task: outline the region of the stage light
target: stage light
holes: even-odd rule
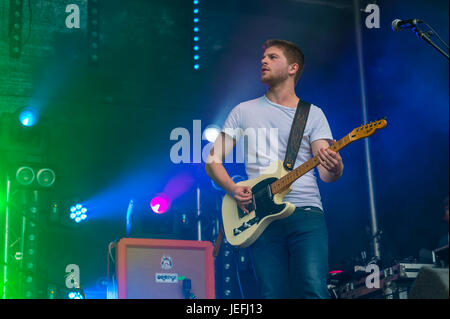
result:
[[[53,185],[55,181],[56,176],[54,171],[48,168],[44,168],[39,170],[36,176],[37,182],[40,186],[45,187],[49,187]]]
[[[9,33],[10,39],[9,43],[10,49],[10,56],[14,58],[18,58],[21,56],[22,46],[22,30],[23,22],[22,24],[23,12],[23,0],[16,0],[14,1],[10,1],[10,6],[9,11],[10,9],[9,22]]]
[[[38,111],[32,108],[28,107],[27,107],[20,111],[19,116],[19,120],[22,125],[29,127],[34,125],[38,122],[39,116],[39,115]]]
[[[99,2],[96,0],[88,0],[87,5],[88,10],[87,11],[87,22],[89,50],[89,64],[93,65],[97,65],[99,61],[99,57],[100,31],[99,27],[100,23],[100,16],[101,18],[100,11]]]
[[[194,31],[194,35],[193,40],[194,41],[193,50],[197,52],[199,51],[199,44],[198,46],[199,38],[198,34],[199,32],[199,25],[198,27],[199,20],[198,13],[199,15],[198,1],[194,0],[193,3],[193,10],[194,18],[193,20],[195,25],[193,31]],[[194,70],[198,71],[200,67],[199,62],[199,55],[195,53],[194,56]]]
[[[32,184],[35,178],[35,174],[33,169],[32,168],[27,166],[22,166],[24,167],[20,167],[16,172],[16,179],[19,184],[25,186]]]
[[[69,291],[67,294],[67,298],[70,299],[84,299],[84,298],[83,294],[79,291]]]
[[[203,138],[212,143],[215,142],[216,139],[220,133],[220,128],[216,125],[210,125],[206,127],[203,133]]]
[[[87,209],[85,206],[84,208],[82,204],[77,204],[70,207],[70,218],[76,222],[77,223],[79,223],[83,221],[87,218]]]
[[[150,205],[151,208],[154,213],[158,214],[162,214],[168,211],[170,207],[170,198],[166,195],[162,193],[158,194],[151,200]]]

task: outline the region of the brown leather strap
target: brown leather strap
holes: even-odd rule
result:
[[[223,228],[221,227],[218,234],[216,238],[215,244],[214,245],[213,256],[216,257],[218,256],[220,252],[220,248],[223,240],[224,235]]]
[[[301,143],[304,132],[305,127],[311,105],[311,103],[306,102],[299,99],[299,100],[294,118],[289,137],[284,163],[284,167],[289,171],[293,169]]]

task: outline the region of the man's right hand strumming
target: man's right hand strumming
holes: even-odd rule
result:
[[[236,201],[238,205],[244,212],[248,214],[250,212],[247,208],[248,205],[252,203],[252,196],[251,187],[247,186],[241,186],[236,184],[232,189],[231,194],[232,196]]]

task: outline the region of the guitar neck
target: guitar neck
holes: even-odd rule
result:
[[[293,183],[299,178],[320,164],[319,159],[318,161],[318,156],[314,156],[314,157],[304,163],[295,169],[279,179],[273,183],[271,185],[272,194],[276,194],[284,191]],[[352,142],[349,135],[348,135],[338,141],[329,148],[336,152],[337,152]]]

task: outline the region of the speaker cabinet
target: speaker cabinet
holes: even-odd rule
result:
[[[421,268],[419,273],[411,289],[408,299],[449,299],[449,268],[433,268],[426,266]]]
[[[188,298],[207,299],[215,299],[213,246],[211,242],[202,241],[151,239],[125,238],[118,241],[116,267],[118,295],[118,299],[184,299]]]

